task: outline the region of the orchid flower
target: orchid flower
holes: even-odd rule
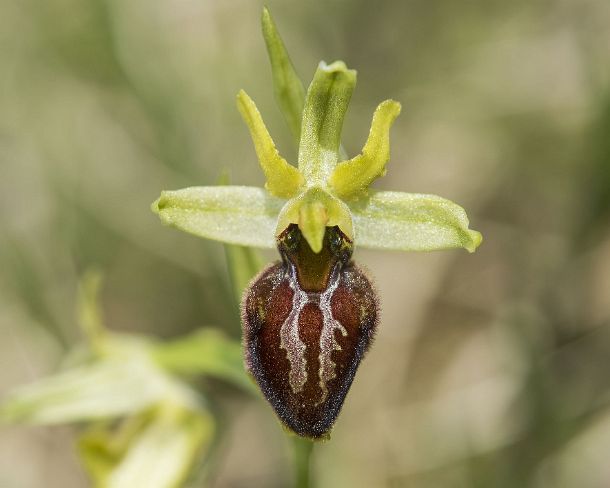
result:
[[[283,260],[263,270],[246,289],[241,305],[246,367],[285,426],[299,435],[315,439],[327,437],[338,415],[357,368],[369,345],[378,325],[378,299],[369,278],[351,260],[353,249],[359,247],[420,252],[461,247],[472,253],[481,242],[481,233],[470,229],[465,211],[458,205],[440,196],[371,190],[370,185],[385,174],[390,155],[389,131],[402,106],[395,100],[385,100],[375,109],[368,138],[359,154],[348,160],[340,144],[343,122],[356,81],[356,73],[340,61],[320,63],[306,92],[297,76],[268,10],[263,10],[263,33],[271,61],[276,97],[298,146],[298,160],[293,165],[280,155],[253,100],[242,89],[237,96],[237,106],[249,130],[258,160],[266,179],[265,188],[246,186],[200,186],[165,192],[151,206],[164,223],[190,233],[229,244],[267,248],[277,246]]]

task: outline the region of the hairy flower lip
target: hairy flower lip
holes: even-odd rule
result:
[[[302,236],[297,226],[293,224],[277,240],[282,260],[269,265],[252,280],[244,292],[241,309],[246,367],[286,428],[300,436],[315,440],[328,439],[359,366],[372,341],[379,320],[379,300],[374,286],[369,278],[351,259],[354,244],[336,227],[327,227],[322,253],[316,255]]]

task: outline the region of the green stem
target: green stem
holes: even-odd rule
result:
[[[293,447],[295,474],[295,488],[309,488],[314,487],[310,477],[310,461],[314,443],[313,441],[296,436],[292,438]]]

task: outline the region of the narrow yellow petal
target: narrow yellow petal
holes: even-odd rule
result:
[[[258,159],[266,178],[266,188],[272,195],[282,198],[289,198],[295,195],[304,182],[304,178],[296,167],[289,164],[285,159],[281,157],[270,135],[254,102],[244,91],[240,90],[237,99],[238,108],[250,132]]]
[[[401,104],[392,100],[386,100],[377,107],[374,114],[369,135],[361,154],[347,161],[340,163],[333,172],[329,182],[335,194],[341,198],[352,198],[365,195],[368,187],[375,179],[384,175],[386,171],[385,167],[390,157],[390,150],[389,133],[391,126],[401,110]]]

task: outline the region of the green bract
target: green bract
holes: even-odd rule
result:
[[[321,62],[306,93],[294,70],[282,41],[266,8],[262,17],[263,31],[271,63],[276,97],[299,147],[297,168],[290,164],[279,154],[252,99],[242,89],[237,96],[238,108],[250,131],[258,159],[266,178],[265,189],[239,186],[198,187],[163,192],[151,207],[165,223],[194,234],[232,244],[260,247],[273,247],[277,236],[291,223],[297,224],[313,251],[320,252],[326,227],[337,225],[358,246],[385,249],[424,251],[461,247],[473,252],[482,240],[481,234],[468,228],[468,220],[463,209],[450,201],[436,196],[395,192],[378,192],[369,190],[370,184],[385,173],[390,154],[389,131],[401,108],[398,102],[391,100],[382,101],[374,113],[369,136],[360,154],[351,159],[344,158],[340,142],[343,121],[356,81],[356,73],[340,61],[329,64]]]

